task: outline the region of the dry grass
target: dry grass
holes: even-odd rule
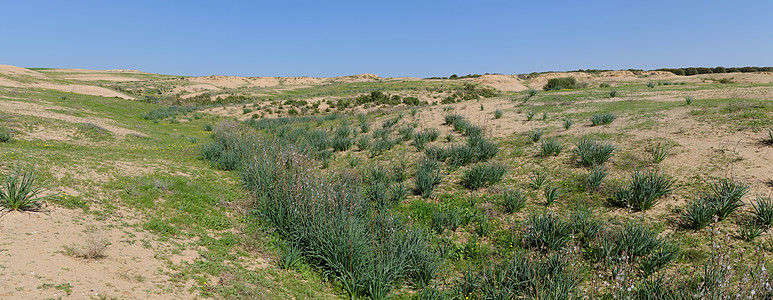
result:
[[[65,247],[66,251],[66,254],[75,257],[82,258],[88,260],[96,260],[101,259],[106,257],[105,252],[107,248],[110,243],[106,238],[102,237],[100,232],[97,232],[90,235],[87,239],[84,246],[80,247],[73,246]]]

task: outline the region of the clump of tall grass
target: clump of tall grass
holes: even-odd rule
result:
[[[0,131],[0,142],[5,143],[9,142],[12,140],[13,136],[12,134],[4,131]]]
[[[773,223],[773,202],[770,197],[763,197],[758,195],[755,202],[752,205],[753,208],[752,211],[754,215],[757,222],[765,226],[770,227]]]
[[[558,200],[563,193],[564,192],[563,188],[559,185],[550,185],[545,187],[544,191],[544,195],[546,200],[546,205],[549,206],[557,200]]]
[[[648,150],[652,156],[655,163],[658,164],[664,160],[669,154],[670,153],[670,149],[667,144],[663,142],[658,142],[660,143],[655,143],[651,144]]]
[[[6,175],[0,186],[0,204],[5,210],[14,211],[32,211],[41,209],[43,203],[54,195],[43,195],[48,189],[46,188],[47,182],[41,182],[36,169],[32,167],[17,167]]]
[[[333,137],[330,141],[331,147],[336,151],[346,151],[354,144],[354,140],[350,136],[352,129],[346,124],[341,125],[343,126],[338,127]]]
[[[614,89],[611,89],[609,92],[609,97],[611,98],[615,98],[618,94],[618,90]]]
[[[719,221],[723,220],[736,210],[743,206],[742,198],[749,192],[749,186],[747,185],[728,178],[724,178],[713,182],[709,185],[711,192],[705,195],[704,196],[704,200],[710,203],[714,206],[716,215]]]
[[[699,230],[707,226],[712,223],[715,214],[715,210],[713,204],[701,198],[697,198],[687,203],[687,205],[682,208],[681,217],[683,226],[690,229]]]
[[[552,156],[556,156],[560,154],[560,153],[563,149],[563,145],[560,144],[557,139],[549,138],[551,139],[544,140],[542,141],[541,146],[541,155],[545,157]]]
[[[768,129],[767,131],[767,135],[765,139],[763,139],[763,143],[767,145],[773,145],[773,129]]]
[[[442,179],[441,166],[440,162],[431,159],[423,158],[417,165],[417,170],[415,176],[415,192],[425,198],[429,198],[437,185],[439,185]]]
[[[539,129],[534,129],[529,132],[528,137],[529,135],[529,140],[533,143],[539,142],[542,137],[544,134],[544,129],[538,128]]]
[[[531,110],[529,111],[528,111],[526,115],[527,119],[527,121],[531,121],[534,117],[535,116],[535,112]]]
[[[519,189],[511,190],[507,189],[503,194],[503,202],[506,213],[512,213],[517,212],[524,208],[526,203],[526,197],[528,196]]]
[[[574,120],[570,118],[564,118],[563,121],[563,126],[566,130],[570,129],[570,127],[574,124]]]
[[[416,147],[418,151],[423,151],[425,147],[428,143],[436,140],[439,135],[438,131],[433,128],[431,129],[426,129],[420,132],[413,133],[413,140],[412,145]]]
[[[593,166],[590,170],[586,178],[585,183],[586,190],[593,192],[598,191],[603,181],[607,174],[606,168],[603,166]]]
[[[595,114],[591,116],[591,122],[593,126],[606,125],[611,124],[616,118],[616,116],[610,113],[601,113],[599,114]]]
[[[577,147],[574,152],[580,159],[581,164],[587,167],[592,167],[598,165],[603,165],[611,156],[615,150],[615,146],[608,142],[600,142],[590,138],[585,137],[578,140]]]
[[[363,151],[368,150],[371,144],[371,139],[366,135],[362,135],[358,138],[357,142],[357,146],[360,151]]]
[[[495,110],[494,114],[494,118],[496,119],[500,119],[503,115],[503,111],[499,109],[498,109],[496,110]]]
[[[504,165],[496,163],[483,163],[472,166],[470,169],[464,170],[461,182],[464,187],[472,190],[476,190],[482,187],[492,185],[498,183],[506,172],[506,168]]]
[[[407,141],[411,140],[412,137],[413,139],[414,133],[414,128],[409,126],[407,126],[399,129],[398,128],[398,133],[403,141]]]
[[[573,209],[569,215],[569,219],[571,223],[572,231],[579,236],[580,241],[586,244],[594,240],[596,236],[600,231],[602,227],[602,221],[590,207],[584,206],[578,206]]]
[[[544,186],[550,182],[550,176],[548,172],[537,170],[533,170],[531,175],[530,176],[530,181],[529,186],[534,189],[536,190],[540,189]]]
[[[565,247],[569,240],[572,232],[571,224],[567,222],[558,216],[549,212],[542,214],[534,214],[529,217],[526,224],[526,230],[522,238],[525,246],[543,252],[560,250]]]
[[[684,97],[686,104],[688,105],[692,104],[693,100],[694,99],[690,96],[688,95]]]
[[[637,211],[641,211],[649,209],[655,205],[659,201],[661,197],[671,192],[674,181],[658,171],[636,171],[632,176],[629,182],[616,188],[613,192],[613,201],[619,205],[631,208]]]

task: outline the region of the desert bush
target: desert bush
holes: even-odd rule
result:
[[[472,190],[476,190],[482,187],[492,185],[498,183],[506,172],[506,168],[504,165],[496,163],[482,163],[473,166],[463,172],[461,183],[465,187]]]
[[[548,91],[552,90],[571,89],[579,88],[579,86],[576,79],[572,77],[562,77],[560,78],[553,78],[549,79],[545,86],[544,85],[543,90]]]
[[[528,196],[519,189],[512,190],[508,189],[503,194],[503,202],[506,213],[512,213],[517,212],[524,208],[526,203],[526,197]]]
[[[565,247],[570,238],[572,231],[571,225],[559,217],[550,212],[542,214],[532,214],[527,221],[526,230],[522,238],[525,246],[543,252],[560,250]]]
[[[629,182],[616,188],[613,192],[613,201],[622,206],[631,208],[638,211],[646,210],[654,206],[659,200],[663,196],[671,192],[674,181],[662,174],[656,171],[636,171],[632,176]]]
[[[28,166],[26,167],[17,167],[6,175],[0,187],[0,204],[5,210],[14,211],[34,211],[42,208],[43,202],[49,199],[53,195],[43,195],[48,189],[46,188],[47,182],[41,182],[36,169]]]
[[[562,145],[555,139],[551,138],[546,140],[542,141],[541,146],[541,155],[545,157],[553,155],[558,156],[563,149],[563,145]]]
[[[498,109],[496,110],[495,110],[494,114],[494,118],[496,119],[500,119],[503,115],[503,111]]]
[[[568,118],[564,118],[563,121],[563,126],[566,130],[570,129],[570,128],[574,123],[573,119]]]
[[[417,165],[417,171],[415,175],[415,185],[417,194],[421,195],[422,197],[427,198],[431,196],[434,189],[440,183],[442,179],[440,162],[431,159],[423,158]]]
[[[591,168],[585,181],[585,186],[587,191],[598,191],[603,181],[607,174],[606,168],[602,165],[603,166],[594,166]]]
[[[539,142],[542,137],[544,134],[544,129],[538,128],[539,129],[534,129],[529,132],[528,137],[529,135],[529,140],[533,143]]]
[[[102,237],[100,232],[96,232],[89,235],[84,246],[78,247],[73,246],[71,247],[65,247],[66,251],[66,254],[71,255],[70,256],[82,258],[88,260],[97,260],[106,257],[105,252],[110,243],[106,238]]]
[[[546,121],[548,117],[548,113],[547,112],[543,112],[542,115],[542,120],[545,121]]]
[[[615,150],[615,146],[608,142],[602,142],[589,138],[581,138],[577,144],[577,148],[573,151],[580,159],[582,165],[589,167],[599,165],[603,165],[609,158]]]
[[[591,119],[590,119],[593,126],[606,125],[611,124],[616,118],[617,117],[612,114],[608,113],[599,113],[601,114],[596,114],[592,115]]]
[[[12,134],[2,131],[0,131],[0,142],[5,143],[9,142],[12,140],[13,136]]]

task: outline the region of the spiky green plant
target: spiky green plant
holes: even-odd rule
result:
[[[560,144],[557,139],[551,138],[542,141],[541,146],[541,155],[545,157],[554,155],[556,156],[560,154],[560,153],[563,149],[563,145]]]
[[[599,165],[603,165],[611,156],[615,150],[615,146],[608,142],[600,142],[591,138],[584,137],[579,140],[577,144],[577,148],[573,151],[580,159],[582,165],[589,167]]]
[[[434,189],[440,183],[442,179],[440,162],[430,159],[425,158],[420,161],[417,166],[417,171],[415,177],[415,182],[416,192],[423,197],[427,198],[431,196]]]
[[[44,202],[53,195],[42,195],[47,191],[46,182],[40,182],[36,169],[32,167],[17,167],[6,175],[0,187],[0,206],[7,210],[14,211],[32,211],[41,209]]]
[[[566,130],[570,129],[570,127],[574,124],[574,120],[570,118],[564,118],[563,121],[563,126]]]
[[[503,111],[499,109],[498,109],[496,110],[495,110],[494,114],[494,118],[496,119],[500,119],[503,115]]]
[[[729,178],[723,178],[709,184],[711,191],[712,192],[704,196],[705,200],[713,204],[719,221],[723,220],[736,210],[744,205],[741,199],[749,192],[749,186],[745,184]]]
[[[511,190],[507,189],[503,194],[503,200],[505,211],[506,213],[510,213],[517,212],[524,208],[526,203],[526,197],[528,196],[519,189]]]
[[[610,113],[599,113],[601,114],[596,114],[592,115],[591,120],[591,122],[593,126],[606,125],[611,124],[616,118],[616,116]]]
[[[565,246],[569,240],[572,232],[571,225],[558,216],[549,212],[540,215],[536,214],[530,216],[527,222],[526,230],[523,237],[524,244],[530,248],[545,252],[559,250]]]
[[[707,201],[703,200],[702,198],[698,198],[687,203],[687,205],[683,208],[681,213],[682,225],[683,226],[690,229],[699,230],[711,224],[715,214],[715,209],[713,205]]]
[[[557,200],[562,195],[564,191],[562,187],[559,185],[550,185],[545,187],[544,191],[544,195],[546,200],[546,205],[549,206]]]
[[[614,89],[611,89],[609,92],[610,99],[611,98],[615,98],[618,94],[618,90]]]
[[[506,167],[504,165],[496,163],[481,163],[483,164],[478,164],[464,171],[462,177],[462,184],[463,186],[472,190],[476,190],[482,187],[498,183],[502,178],[506,171]]]
[[[773,223],[773,202],[769,196],[767,197],[760,196],[758,195],[755,202],[752,205],[753,209],[753,213],[757,222],[765,226],[770,227]]]
[[[598,191],[603,181],[607,174],[606,168],[603,166],[593,166],[589,172],[588,176],[586,177],[585,184],[586,190],[593,192]]]
[[[550,182],[550,176],[548,172],[537,170],[533,170],[531,175],[530,176],[530,187],[536,190],[537,189],[541,189],[542,187]]]
[[[528,110],[526,117],[527,117],[527,121],[531,121],[534,117],[535,116],[535,112],[530,110],[529,112]]]
[[[653,163],[654,161],[657,165],[658,164],[664,160],[669,154],[670,153],[670,149],[666,143],[662,142],[657,142],[659,143],[654,143],[650,145],[649,149],[648,149],[653,158]]]
[[[529,132],[529,140],[533,143],[539,142],[542,137],[544,134],[544,129],[539,128],[537,129],[533,129],[533,130]]]
[[[624,185],[617,188],[613,193],[613,200],[622,206],[629,207],[635,210],[640,211],[649,209],[655,205],[659,201],[661,197],[671,192],[674,181],[658,171],[636,171],[632,176],[630,181]]]
[[[688,95],[684,97],[685,99],[686,104],[689,105],[693,102],[693,98],[690,96]]]

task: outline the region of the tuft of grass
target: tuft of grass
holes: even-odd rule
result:
[[[758,237],[763,233],[764,233],[767,227],[752,220],[748,220],[739,226],[738,234],[743,240],[747,241],[751,241]]]
[[[70,256],[82,258],[88,260],[95,260],[100,259],[106,257],[105,252],[110,243],[106,238],[101,237],[101,235],[98,231],[97,233],[92,234],[88,237],[84,246],[79,248],[73,247],[65,247],[66,251],[66,254],[71,255]]]
[[[653,158],[653,162],[657,164],[661,163],[669,154],[670,153],[670,149],[668,145],[666,143],[662,142],[658,142],[658,143],[651,144],[648,148],[649,153],[651,154]]]
[[[476,190],[482,187],[492,185],[498,183],[506,172],[506,168],[504,165],[496,163],[482,163],[473,166],[463,172],[461,183],[465,187],[472,190]]]
[[[213,125],[208,123],[203,125],[203,130],[206,131],[212,131],[213,129]]]
[[[0,206],[7,210],[14,211],[34,211],[42,208],[42,203],[54,195],[41,195],[48,190],[46,187],[47,182],[40,182],[36,168],[30,167],[17,167],[6,175],[0,187]]]
[[[540,189],[551,181],[548,173],[543,171],[535,170],[534,170],[530,176],[530,187],[536,190],[536,189]]]
[[[574,208],[569,215],[569,218],[573,232],[579,235],[579,239],[581,242],[586,244],[593,241],[602,228],[602,221],[590,207],[580,205]]]
[[[551,156],[552,155],[556,156],[560,154],[560,153],[563,149],[563,145],[560,144],[556,139],[550,138],[551,139],[544,140],[541,144],[541,155],[545,157]]]
[[[363,135],[359,137],[357,141],[357,146],[360,151],[364,151],[368,149],[370,147],[371,143],[371,139],[366,135]]]
[[[560,198],[564,191],[562,187],[559,185],[550,185],[545,187],[544,191],[544,195],[546,200],[546,205],[549,206],[553,203]]]
[[[610,113],[599,113],[601,114],[596,114],[592,115],[591,119],[590,119],[593,126],[606,125],[611,124],[616,118],[616,116]]]
[[[688,105],[692,104],[693,100],[694,99],[690,96],[688,95],[684,97],[686,104]]]
[[[770,197],[763,197],[758,195],[755,202],[752,205],[753,210],[752,211],[754,215],[757,222],[765,226],[770,227],[773,223],[773,202]]]
[[[503,194],[503,201],[506,214],[507,213],[512,213],[517,212],[524,208],[526,203],[526,194],[519,189],[513,190],[507,189]]]
[[[566,130],[570,129],[570,127],[574,124],[574,120],[570,118],[564,118],[563,121],[563,126]]]
[[[494,114],[494,118],[496,119],[500,119],[503,115],[503,111],[499,109],[498,109],[496,110],[495,110]]]
[[[398,128],[398,133],[403,141],[407,141],[411,140],[414,136],[414,128],[409,126],[407,126],[399,129]]]
[[[641,211],[649,209],[655,205],[659,201],[661,197],[671,192],[674,181],[663,174],[656,171],[636,171],[632,176],[631,180],[627,183],[613,191],[613,200],[619,205],[632,208],[637,211]]]
[[[531,89],[527,90],[527,96],[529,97],[533,97],[537,95],[538,91],[534,89]]]
[[[609,92],[609,97],[611,98],[615,98],[618,94],[618,90],[614,89],[611,89]]]
[[[539,128],[537,129],[533,129],[533,130],[529,132],[529,140],[533,143],[539,142],[542,137],[544,134],[544,129]]]
[[[535,214],[530,216],[527,222],[526,230],[522,238],[526,247],[532,248],[542,252],[555,251],[559,250],[565,247],[570,238],[572,231],[571,224],[550,212],[539,215]]]
[[[548,113],[547,112],[543,112],[542,115],[542,120],[545,121],[546,121],[548,117]]]
[[[586,190],[592,192],[598,191],[601,185],[607,174],[607,169],[603,166],[593,166],[590,170],[588,176],[586,177],[585,184]]]
[[[655,83],[653,82],[648,82],[646,86],[650,88],[654,88],[655,87]]]
[[[711,224],[713,220],[715,212],[714,206],[700,197],[689,202],[681,211],[682,226],[690,229],[699,230]]]
[[[278,266],[283,269],[293,269],[299,266],[303,262],[302,249],[292,242],[288,242],[283,245],[280,249],[279,257]]]
[[[413,140],[412,145],[416,147],[418,151],[423,151],[426,145],[430,142],[436,140],[439,135],[438,131],[434,129],[426,129],[420,132],[414,133],[412,138]]]
[[[704,196],[705,201],[711,202],[715,209],[716,215],[719,221],[722,221],[739,208],[743,206],[743,202],[740,200],[749,192],[749,186],[729,178],[724,178],[711,183],[710,184],[711,193]]]
[[[439,185],[442,179],[440,162],[430,159],[424,158],[418,163],[415,178],[415,192],[425,198],[429,198],[437,185]]]
[[[608,142],[602,142],[589,138],[582,138],[577,142],[577,147],[573,152],[580,158],[581,164],[587,167],[592,167],[598,165],[603,165],[609,158],[615,150],[615,146]]]

